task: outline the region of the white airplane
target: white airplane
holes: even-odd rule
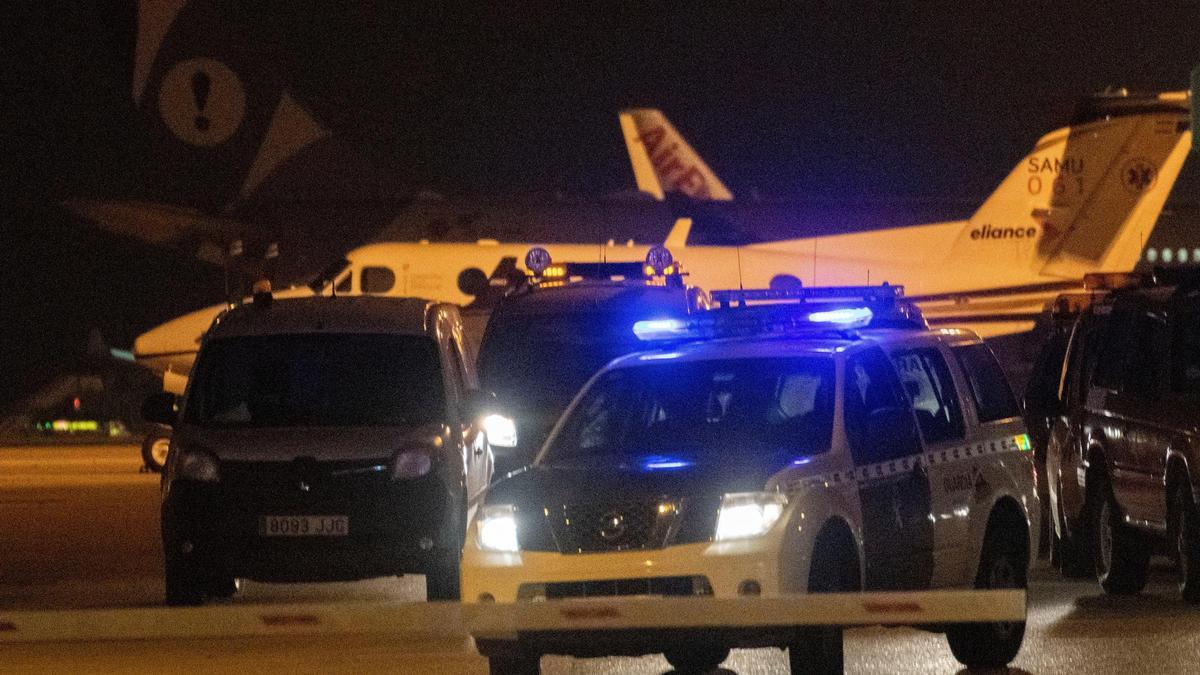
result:
[[[1130,270],[1136,262],[1186,158],[1190,141],[1190,102],[1186,91],[1144,96],[1115,95],[1091,101],[1069,126],[1045,134],[968,220],[731,246],[687,246],[690,219],[679,219],[664,242],[696,285],[705,289],[807,285],[856,285],[886,282],[904,285],[908,296],[917,300],[930,323],[962,325],[987,337],[1027,331],[1048,300],[1061,291],[1079,287],[1086,272]],[[490,277],[494,284],[507,273],[522,272],[525,253],[533,246],[542,246],[558,261],[641,261],[650,247],[646,244],[501,243],[483,240],[474,244],[376,243],[357,248],[346,256],[346,264],[310,287],[281,290],[276,297],[317,293],[410,295],[457,303],[468,303]],[[731,193],[658,110],[638,109],[623,111],[620,117],[639,189],[656,196],[673,191],[698,199],[730,199]],[[180,375],[189,371],[200,336],[223,305],[212,306],[173,320],[138,337],[133,350],[139,361],[159,371]]]

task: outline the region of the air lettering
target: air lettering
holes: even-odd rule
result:
[[[665,135],[664,130],[660,127],[655,127],[640,135],[639,138],[645,147],[648,154],[653,156]]]

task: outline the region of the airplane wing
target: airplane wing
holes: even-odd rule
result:
[[[1087,290],[1083,278],[1051,282],[975,289],[934,294],[906,296],[907,300],[917,303],[930,326],[969,326],[984,338],[1028,331],[1044,313],[1047,306],[1063,293]]]
[[[246,224],[230,218],[208,215],[196,209],[175,205],[136,200],[111,200],[69,199],[62,204],[70,212],[116,234],[166,248],[176,249],[216,265],[223,264],[228,245],[249,229]]]

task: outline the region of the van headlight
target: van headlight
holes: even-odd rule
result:
[[[519,550],[515,512],[515,506],[507,504],[483,505],[477,523],[477,542],[480,548],[491,551],[506,552],[515,552]]]
[[[215,456],[208,452],[200,450],[184,450],[178,456],[174,478],[204,482],[218,482],[220,478],[219,460]]]
[[[433,462],[431,450],[422,449],[411,449],[398,452],[393,458],[391,470],[391,479],[394,481],[414,479],[428,474],[432,468]]]
[[[517,446],[518,439],[516,426],[513,419],[499,414],[490,414],[484,418],[483,424],[489,444],[496,447],[513,448]]]
[[[787,503],[787,496],[776,492],[729,493],[723,496],[719,512],[715,536],[717,541],[721,541],[756,537],[765,534],[780,517]]]

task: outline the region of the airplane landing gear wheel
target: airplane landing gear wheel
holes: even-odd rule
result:
[[[168,456],[171,433],[169,429],[157,428],[148,433],[142,444],[141,452],[144,464],[147,469],[154,472],[162,472]]]

